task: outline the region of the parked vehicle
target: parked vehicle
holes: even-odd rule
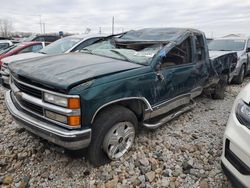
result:
[[[139,126],[151,129],[155,129],[183,113],[191,109],[194,104],[192,99],[200,95],[204,88],[209,88],[214,98],[223,98],[226,84],[231,65],[236,59],[236,53],[229,53],[210,60],[205,35],[198,30],[174,28],[164,28],[158,29],[154,28],[127,32],[116,37],[111,36],[101,40],[85,48],[79,53],[73,53],[46,57],[35,60],[36,66],[31,66],[35,64],[33,60],[11,63],[9,67],[11,74],[10,86],[11,90],[6,93],[6,105],[10,112],[19,124],[35,134],[67,149],[74,150],[88,147],[88,158],[96,166],[121,158],[132,146]]]
[[[32,35],[29,37],[23,40],[23,42],[39,41],[42,42],[49,42],[51,43],[61,38],[60,37],[59,35],[53,35],[43,34],[45,35],[40,34],[38,35]]]
[[[45,47],[48,43],[40,42],[25,42],[27,43],[16,44],[18,45],[13,45],[10,47],[4,50],[0,51],[0,69],[2,65],[2,59],[7,57],[19,54],[31,52],[36,52],[40,50]]]
[[[8,48],[14,44],[9,40],[0,40],[0,51],[4,49]]]
[[[237,52],[238,58],[237,66],[236,67],[235,71],[231,74],[231,79],[233,83],[241,84],[243,81],[246,74],[249,73],[250,69],[250,38],[244,37],[246,38],[240,37],[227,37],[229,38],[225,38],[215,39],[208,44],[209,48],[211,54],[216,53],[218,53],[218,51],[233,51]]]
[[[207,39],[207,44],[209,44],[212,40],[213,42],[213,38],[207,38],[206,41]]]
[[[0,37],[0,40],[11,40],[11,38],[7,37]]]
[[[78,51],[87,46],[104,37],[104,35],[96,34],[95,35],[91,34],[92,35],[75,35],[66,37],[58,40],[52,43],[41,50],[37,52],[32,52],[9,57],[5,58],[1,60],[3,64],[1,69],[0,76],[0,82],[4,87],[8,88],[9,86],[9,75],[8,64],[17,61],[34,58],[42,57],[48,55],[52,55],[64,53],[68,53]]]
[[[250,90],[250,84],[248,84],[240,93],[237,97],[233,106],[226,128],[223,141],[222,166],[225,173],[235,186],[236,187],[250,187],[250,144],[249,146],[250,140],[250,94],[249,96]]]

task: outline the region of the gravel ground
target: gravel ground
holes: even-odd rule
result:
[[[122,159],[98,168],[94,168],[86,161],[84,157],[76,157],[69,154],[65,153],[63,149],[56,147],[33,135],[18,126],[7,111],[4,102],[4,90],[0,87],[0,184],[4,187],[14,187],[25,188],[28,184],[32,187],[72,187],[81,188],[94,187],[106,188],[117,187],[121,188],[132,187],[182,187],[186,188],[195,187],[205,188],[212,187],[231,187],[231,185],[221,171],[220,162],[220,158],[222,151],[222,138],[226,123],[234,100],[241,88],[249,82],[250,78],[247,78],[242,86],[232,85],[228,87],[225,100],[214,100],[210,99],[205,96],[201,96],[196,100],[197,104],[196,108],[154,131],[148,131],[144,130],[139,133],[134,146],[128,154]]]

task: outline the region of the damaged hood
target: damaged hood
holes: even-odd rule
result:
[[[61,90],[66,91],[75,86],[86,81],[106,75],[124,71],[141,67],[143,65],[140,65],[120,60],[99,56],[83,53],[72,53],[68,54],[64,54],[60,55],[48,56],[43,58],[33,59],[25,61],[12,63],[8,66],[12,74],[18,77],[20,76],[43,85],[47,87]]]
[[[209,55],[210,59],[214,59],[224,55],[229,54],[236,53],[233,51],[209,51]]]

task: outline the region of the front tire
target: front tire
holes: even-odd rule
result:
[[[98,116],[93,125],[92,132],[92,140],[90,145],[88,149],[88,157],[91,163],[95,166],[100,166],[111,161],[112,160],[116,160],[122,157],[126,153],[127,153],[134,143],[134,139],[138,128],[138,122],[137,118],[134,113],[130,110],[122,106],[114,106],[105,110],[100,114]]]

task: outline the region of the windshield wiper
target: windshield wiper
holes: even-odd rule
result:
[[[221,49],[218,51],[233,51],[231,50],[227,50]]]
[[[40,51],[37,53],[46,54],[47,54],[47,53]]]
[[[86,48],[83,49],[82,49],[79,51],[85,53],[94,54],[91,52],[93,51]]]
[[[133,63],[135,62],[133,62],[126,56],[118,51],[117,51],[113,49],[109,50],[119,55],[127,61]]]

